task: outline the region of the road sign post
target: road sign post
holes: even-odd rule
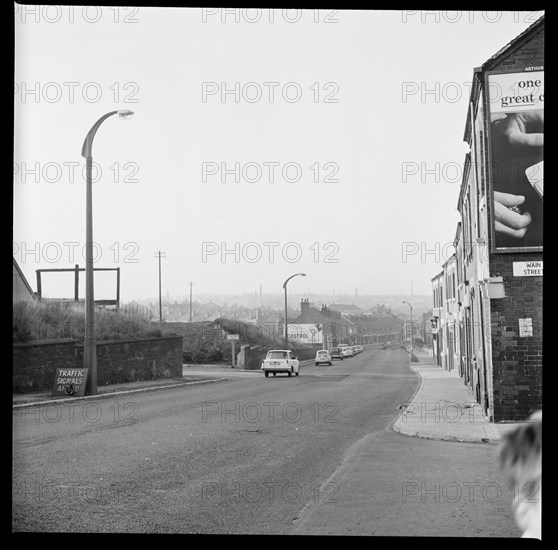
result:
[[[236,364],[236,343],[239,339],[239,335],[237,334],[228,334],[227,336],[227,340],[231,341],[232,347],[232,363],[231,368],[235,368]]]

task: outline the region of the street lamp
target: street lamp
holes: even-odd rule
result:
[[[101,124],[112,115],[118,114],[121,120],[129,119],[134,113],[129,110],[116,110],[103,115],[92,127],[87,134],[82,147],[82,155],[86,160],[86,278],[85,319],[84,358],[84,368],[88,369],[87,392],[92,395],[97,394],[97,373],[96,350],[94,318],[93,243],[92,216],[92,146],[95,135]]]
[[[412,314],[413,308],[411,304],[407,301],[403,301],[402,303],[406,303],[410,308],[410,317],[411,333],[410,354],[411,362],[413,358],[413,319]]]
[[[288,331],[287,308],[287,284],[289,280],[297,276],[307,277],[305,273],[298,273],[291,276],[288,279],[287,278],[283,284],[284,293],[285,313],[285,349],[288,349]]]

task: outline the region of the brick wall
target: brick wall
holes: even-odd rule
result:
[[[543,282],[542,277],[512,277],[512,261],[542,261],[542,254],[513,254],[494,254],[491,258],[491,269],[498,272],[504,278],[505,298],[491,300],[491,332],[494,398],[494,420],[523,420],[534,410],[542,408],[542,368]],[[523,338],[519,336],[519,318],[532,318],[533,336]]]
[[[76,359],[76,348],[74,339],[49,340],[27,343],[13,344],[12,366],[13,374],[13,392],[27,392],[52,388],[56,368],[69,368],[82,367],[82,364],[78,365]]]
[[[182,378],[182,337],[163,337],[154,339],[101,341],[97,343],[97,386],[103,385],[161,378]],[[41,391],[49,391],[53,385],[56,368],[83,368],[83,345],[70,340],[57,341],[44,341],[13,345],[13,390],[18,392]]]
[[[543,277],[513,277],[512,268],[513,261],[543,261],[542,253],[506,253],[504,254],[490,254],[490,274],[502,276],[504,280],[505,298],[490,300],[491,324],[492,372],[494,416],[494,421],[507,420],[523,420],[534,410],[542,408],[542,313]],[[513,70],[522,71],[527,67],[544,65],[544,25],[527,42],[505,53],[489,70]],[[519,318],[532,318],[533,336],[523,338],[519,337]]]

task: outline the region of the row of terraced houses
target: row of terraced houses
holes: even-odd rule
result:
[[[464,161],[462,181],[457,206],[460,216],[454,239],[454,254],[441,266],[441,270],[432,280],[433,313],[432,317],[433,355],[439,367],[455,371],[470,388],[487,417],[494,422],[524,420],[531,412],[542,408],[543,316],[543,241],[542,237],[544,72],[544,17],[537,21],[474,71],[464,136],[469,149]]]

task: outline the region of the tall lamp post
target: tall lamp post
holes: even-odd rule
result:
[[[410,315],[411,335],[410,350],[410,354],[411,362],[413,359],[413,354],[414,356],[413,349],[413,318],[412,314],[413,308],[411,304],[407,301],[403,301],[402,303],[406,303],[410,308]]]
[[[288,349],[288,329],[287,306],[287,284],[293,277],[299,276],[306,277],[306,273],[298,273],[289,277],[283,284],[284,294],[285,316],[285,323],[284,321],[285,329],[285,349]]]
[[[97,395],[97,370],[94,313],[94,283],[93,278],[94,274],[93,261],[92,196],[92,150],[93,140],[97,131],[103,122],[112,115],[118,114],[120,119],[124,120],[130,118],[134,113],[129,110],[116,110],[103,115],[92,127],[87,134],[82,147],[82,155],[86,160],[86,282],[85,315],[84,359],[83,363],[85,369],[89,369],[86,388],[88,394]]]

